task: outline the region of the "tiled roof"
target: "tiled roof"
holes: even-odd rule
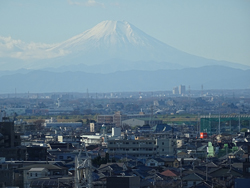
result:
[[[175,177],[178,175],[176,174],[172,171],[171,170],[167,170],[165,171],[164,171],[161,173],[159,174],[166,176]]]

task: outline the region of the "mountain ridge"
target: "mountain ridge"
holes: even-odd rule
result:
[[[223,61],[219,61],[205,58],[193,55],[187,53],[172,47],[148,35],[130,23],[125,21],[103,21],[92,28],[63,42],[53,45],[38,44],[38,47],[33,44],[29,44],[28,47],[23,47],[18,51],[17,46],[20,44],[24,45],[23,43],[17,40],[10,41],[12,38],[4,39],[6,46],[13,46],[13,50],[17,51],[12,53],[10,48],[7,54],[12,54],[9,58],[4,57],[0,58],[0,70],[10,70],[14,68],[42,69],[51,67],[54,68],[59,68],[65,66],[75,66],[79,64],[83,64],[89,66],[95,66],[99,65],[104,66],[111,63],[112,59],[117,59],[116,65],[125,67],[127,63],[121,64],[119,62],[132,62],[135,64],[138,62],[164,62],[179,65],[182,67],[200,67],[210,65],[221,65],[236,68],[246,69],[250,68],[249,66]],[[151,65],[146,68],[147,64],[145,63],[144,69],[150,70]],[[128,63],[126,70],[131,67],[131,63]],[[33,57],[30,59],[25,59],[25,57]],[[168,70],[168,65],[164,67]],[[22,57],[22,59],[15,58],[17,57]],[[161,65],[158,69],[162,68]],[[26,51],[30,49],[32,51]],[[136,64],[135,67],[139,67]]]
[[[243,70],[220,66],[206,66],[208,67],[192,68],[188,68],[176,70],[167,70],[145,71],[140,70],[120,71],[105,74],[101,73],[89,73],[81,71],[53,72],[54,71],[36,70],[34,71],[0,76],[0,81],[2,85],[1,93],[9,93],[14,92],[14,88],[16,88],[18,92],[44,93],[45,92],[85,92],[87,88],[92,92],[112,92],[135,91],[157,91],[172,90],[172,88],[181,84],[183,85],[190,86],[191,90],[198,90],[202,84],[207,89],[249,89],[250,87],[248,80],[250,80],[250,70]]]

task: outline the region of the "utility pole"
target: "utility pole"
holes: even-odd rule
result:
[[[240,120],[240,113],[239,115],[239,134],[241,129]]]
[[[180,172],[181,184],[181,188],[183,187],[182,178],[182,157],[180,161],[180,165],[181,169],[180,167]]]
[[[221,130],[220,125],[220,112],[219,115],[219,125],[218,132],[220,136],[220,128]]]
[[[149,122],[151,128],[152,124],[153,114],[153,105],[151,105],[151,111],[150,124]]]
[[[206,181],[208,181],[208,173],[207,160],[207,155],[206,157]]]

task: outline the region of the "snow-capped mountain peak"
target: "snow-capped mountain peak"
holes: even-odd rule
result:
[[[0,47],[7,50],[0,52],[0,57],[9,57],[17,59],[34,59],[34,61],[29,61],[27,65],[18,64],[19,67],[25,67],[37,69],[38,68],[54,67],[69,66],[81,64],[92,66],[93,65],[106,65],[111,62],[115,62],[114,66],[121,66],[121,62],[130,62],[134,63],[139,62],[155,62],[153,66],[157,66],[157,63],[166,62],[175,65],[180,65],[183,67],[198,67],[206,65],[212,65],[216,64],[225,65],[225,63],[199,57],[184,52],[176,49],[148,35],[133,25],[126,21],[111,21],[107,20],[100,23],[88,30],[67,40],[57,44],[50,45],[40,44],[41,45],[35,44],[24,45],[22,42],[9,39],[0,40]],[[0,66],[9,65],[8,62],[3,62]],[[237,67],[239,65],[231,65]]]
[[[152,38],[128,22],[126,21],[113,21],[107,20],[109,21],[104,21],[98,24],[92,28],[84,32],[65,41],[59,44],[50,50],[52,50],[61,49],[73,51],[80,51],[86,49],[85,45],[87,44],[88,48],[95,47],[99,47],[103,46],[107,47],[111,47],[115,45],[121,45],[131,43],[129,44],[138,45],[144,45],[151,42],[147,41]]]

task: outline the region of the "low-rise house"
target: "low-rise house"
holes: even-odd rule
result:
[[[179,173],[173,170],[168,170],[170,169],[166,170],[160,173],[162,175],[168,177],[177,178],[179,175]]]
[[[218,168],[213,171],[212,171],[208,174],[212,177],[213,181],[222,184],[224,184],[224,186],[232,186],[236,178],[243,177],[243,174],[239,171],[231,167],[220,167],[222,168]]]
[[[156,167],[160,166],[158,161],[154,159],[148,159],[146,162],[145,166],[152,167]]]
[[[68,176],[68,169],[64,167],[60,167],[55,165],[49,164],[34,164],[32,165],[24,166],[24,167],[17,169],[17,173],[22,177],[22,181],[18,182],[20,183],[19,187],[29,188],[29,184],[30,184],[32,179],[36,178],[40,178],[58,176]]]
[[[165,162],[164,166],[165,165],[167,167],[171,167],[178,168],[180,165],[180,163],[178,159],[173,157],[170,157],[166,158],[162,158]]]
[[[204,182],[204,179],[195,173],[191,173],[193,174],[190,174],[186,176],[185,175],[182,179],[183,183],[184,186],[188,188],[198,184],[202,182],[203,180]]]

